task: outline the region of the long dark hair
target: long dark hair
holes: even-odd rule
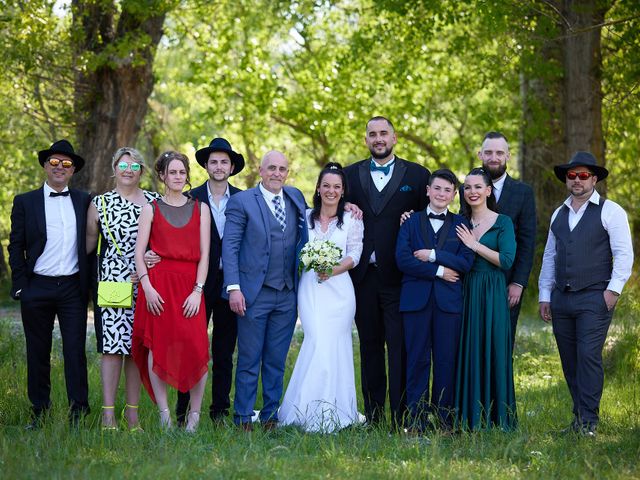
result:
[[[489,173],[483,168],[473,168],[466,176],[482,176],[485,186],[492,186],[491,193],[487,198],[487,206],[491,211],[497,212],[496,199],[494,195],[492,180]],[[464,196],[464,184],[462,190],[462,194],[460,199],[461,209],[461,214],[465,217],[470,220],[472,214],[470,205],[467,202]]]
[[[189,192],[191,189],[189,160],[187,156],[179,152],[173,151],[166,151],[159,156],[155,162],[154,169],[159,180],[164,183],[162,176],[166,176],[168,167],[171,161],[178,160],[183,164],[187,174],[186,183]]]
[[[330,162],[320,171],[316,185],[313,198],[313,206],[310,218],[310,225],[312,230],[315,226],[315,220],[319,219],[322,202],[318,190],[323,179],[326,174],[334,174],[340,176],[343,186],[343,194],[339,201],[337,209],[337,216],[338,220],[337,225],[340,229],[343,224],[345,200],[345,197],[348,193],[347,180],[341,165],[335,162]]]

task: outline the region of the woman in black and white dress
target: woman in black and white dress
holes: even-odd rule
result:
[[[143,205],[158,197],[156,193],[143,190],[139,188],[140,179],[145,167],[142,155],[134,148],[124,147],[117,150],[112,159],[112,166],[116,184],[115,189],[95,197],[89,207],[87,218],[87,249],[89,253],[96,248],[99,236],[101,236],[101,251],[98,259],[99,279],[111,281],[131,281],[134,285],[134,299],[132,308],[99,307],[95,301],[95,324],[98,352],[102,353],[101,364],[101,374],[103,390],[102,425],[103,430],[117,430],[115,411],[116,392],[123,364],[126,378],[126,402],[123,415],[130,430],[139,430],[138,409],[141,382],[138,370],[131,356],[131,338],[138,278],[135,272],[134,253],[137,236],[139,216]]]

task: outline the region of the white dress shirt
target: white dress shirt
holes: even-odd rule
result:
[[[380,171],[370,171],[371,177],[376,187],[379,192],[383,190],[389,182],[393,174],[394,169],[395,165],[395,155],[384,165],[389,165],[390,167],[389,173],[386,175]],[[371,158],[370,162],[376,163],[376,165],[381,166]]]
[[[71,275],[79,271],[78,260],[77,230],[75,210],[70,196],[63,196],[51,197],[49,193],[56,192],[45,182],[43,189],[47,240],[43,251],[36,261],[34,268],[34,274],[54,277]],[[69,191],[67,187],[62,191]]]
[[[499,201],[504,185],[507,176],[506,171],[499,179],[495,180],[492,181],[493,187],[493,192],[496,199],[496,202]]]
[[[435,233],[437,234],[440,229],[444,224],[444,220],[441,220],[427,217],[428,218]],[[430,254],[428,260],[430,262],[436,262],[436,253],[435,247],[430,250]],[[449,213],[446,209],[442,212],[437,212],[433,210],[430,206],[427,206],[426,212],[428,216],[429,213],[438,214],[445,213],[445,215]],[[444,268],[441,264],[436,271],[436,276],[443,278]]]
[[[207,182],[207,191],[210,209],[220,239],[223,238],[224,227],[226,222],[225,210],[230,196],[230,191],[228,183],[226,189],[226,190],[222,197],[220,197],[218,206],[215,202],[211,190],[210,192],[209,182]],[[222,258],[219,259],[219,268],[222,269]]]
[[[608,233],[610,246],[613,257],[613,263],[612,274],[608,284],[607,289],[620,294],[631,274],[633,262],[633,250],[631,234],[626,212],[621,206],[608,199],[604,204],[601,211],[601,219],[603,227]],[[543,256],[543,262],[539,280],[539,302],[550,302],[551,293],[555,286],[555,267],[556,241],[554,233],[549,229],[548,237]],[[569,207],[568,223],[571,231],[575,228],[582,217],[589,203],[600,204],[601,198],[595,188],[593,193],[587,202],[580,207],[576,213],[571,207],[571,196],[562,204]],[[554,212],[551,218],[550,225],[552,225],[558,213],[563,206],[559,206]]]
[[[390,169],[387,175],[380,171],[370,171],[371,178],[377,190],[380,192],[384,189],[389,182],[393,174],[395,166],[395,155],[384,165],[389,165]],[[369,263],[376,263],[376,258],[375,251],[373,251],[370,258]],[[369,163],[374,162],[376,165],[381,166],[371,158]]]
[[[271,212],[275,218],[277,218],[275,212],[275,206],[273,200],[276,196],[280,198],[280,204],[286,216],[286,208],[282,190],[277,194],[272,193],[263,187],[262,183],[259,183],[259,189],[265,200]]]

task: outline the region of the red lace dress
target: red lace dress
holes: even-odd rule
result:
[[[183,392],[189,391],[207,371],[209,358],[207,327],[204,298],[202,298],[199,312],[195,317],[187,318],[183,315],[183,303],[192,291],[195,283],[197,266],[200,256],[200,209],[198,203],[190,201],[182,207],[174,207],[153,201],[154,215],[148,246],[163,259],[149,271],[149,280],[164,301],[164,311],[158,316],[151,314],[147,308],[144,290],[140,288],[134,316],[132,353],[141,375],[142,381],[152,400],[156,401],[150,381],[148,366],[149,351],[153,352],[153,370],[163,381]],[[162,213],[162,209],[175,209],[176,216],[189,219],[183,227],[173,226]]]

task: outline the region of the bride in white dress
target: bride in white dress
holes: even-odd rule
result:
[[[357,408],[352,340],[352,324],[355,312],[355,302],[354,289],[348,270],[356,266],[362,253],[363,223],[344,211],[344,199],[346,179],[339,164],[330,163],[320,172],[314,197],[314,209],[308,210],[309,241],[316,239],[332,241],[343,250],[343,259],[330,274],[318,274],[312,270],[301,275],[298,291],[298,311],[304,333],[304,339],[278,415],[281,425],[295,424],[311,432],[329,433],[355,423],[361,422],[364,417],[358,413]]]

